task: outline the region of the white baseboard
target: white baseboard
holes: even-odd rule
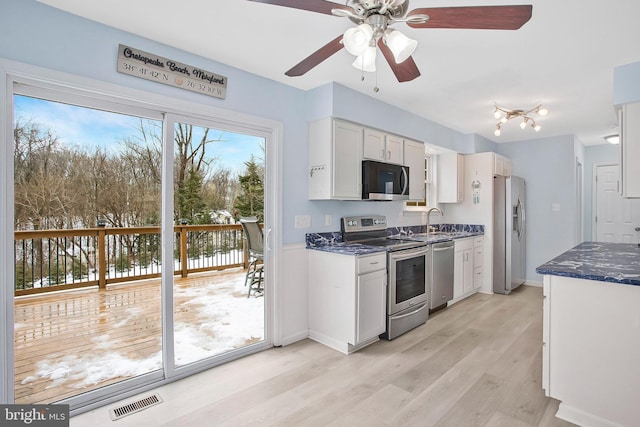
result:
[[[606,419],[561,402],[558,410],[556,414],[556,417],[581,426],[598,427],[621,427],[622,425],[613,421]]]
[[[309,332],[308,334],[308,330],[303,330],[305,331],[300,331],[281,338],[280,345],[282,346],[286,346],[305,339],[308,338]]]

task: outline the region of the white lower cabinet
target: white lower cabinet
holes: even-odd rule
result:
[[[454,303],[476,292],[482,286],[483,276],[483,236],[477,236],[475,237],[463,238],[454,240],[454,292],[453,299],[449,304]]]
[[[309,337],[314,340],[346,354],[351,353],[378,340],[380,334],[384,333],[386,328],[386,300],[387,284],[386,253],[379,253],[361,256],[354,256],[314,250],[309,250]]]
[[[561,276],[545,275],[543,281],[542,386],[547,396],[560,401],[555,417],[583,426],[640,426],[640,363],[640,340],[638,331],[640,326],[640,286]]]
[[[484,245],[484,236],[477,236],[473,238],[473,287],[476,291],[482,287],[484,275],[483,273],[484,253],[483,245]]]

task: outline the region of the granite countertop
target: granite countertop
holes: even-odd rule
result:
[[[359,256],[386,252],[387,248],[380,246],[366,245],[366,244],[347,242],[336,242],[326,245],[322,245],[306,248],[310,249],[346,255]]]
[[[640,285],[640,246],[636,244],[584,242],[542,265],[537,268],[536,272],[540,274],[561,276],[633,285]]]
[[[396,237],[404,239],[429,243],[429,244],[434,243],[475,236],[484,234],[483,232],[475,231],[453,231],[449,232],[437,231],[439,232],[425,233],[419,233],[407,235],[393,235],[389,237],[393,238],[397,238]]]
[[[387,229],[387,237],[424,242],[430,244],[435,243],[484,234],[484,227],[480,225],[450,224],[439,224],[436,233],[425,233],[425,226],[392,227]],[[345,242],[342,241],[342,233],[338,232],[331,232],[327,233],[311,233],[306,235],[306,243],[307,249],[357,256],[383,252],[386,252],[387,248],[379,246],[367,245],[363,243]]]

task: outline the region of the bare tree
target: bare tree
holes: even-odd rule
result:
[[[17,229],[24,229],[28,228],[39,229],[49,227],[56,218],[63,214],[64,206],[59,195],[65,192],[61,188],[62,183],[54,177],[59,165],[56,165],[56,153],[58,149],[58,138],[49,130],[44,130],[30,121],[24,123],[18,119],[14,128],[14,142],[15,220]]]

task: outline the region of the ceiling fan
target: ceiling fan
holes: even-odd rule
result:
[[[481,6],[418,8],[407,12],[409,0],[347,0],[345,5],[323,0],[248,0],[256,2],[287,7],[348,18],[358,26],[348,29],[344,34],[337,37],[284,73],[290,77],[303,75],[344,47],[356,57],[353,66],[364,71],[375,71],[375,62],[376,46],[379,48],[399,82],[411,81],[421,74],[411,56],[418,42],[389,27],[394,23],[403,22],[413,28],[483,29],[510,30],[517,30],[531,18],[532,5]]]

